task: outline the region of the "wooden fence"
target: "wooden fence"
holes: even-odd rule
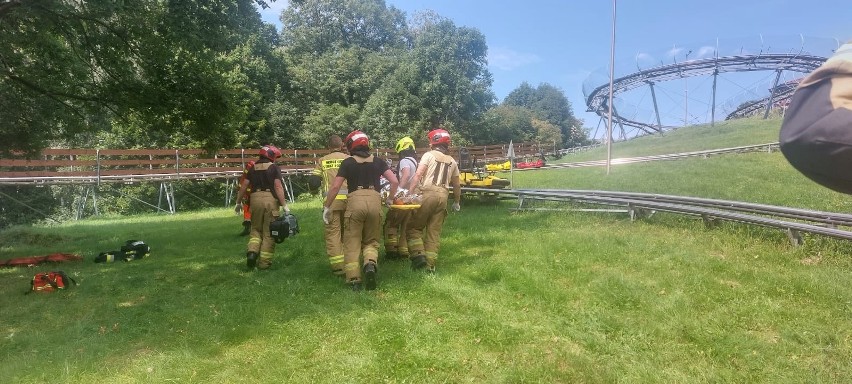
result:
[[[258,149],[234,149],[222,150],[212,153],[196,149],[52,149],[44,149],[37,157],[11,156],[0,158],[0,184],[131,182],[145,180],[162,180],[186,178],[227,178],[239,175],[247,162],[258,158]],[[328,153],[328,150],[282,149],[283,157],[277,161],[283,172],[289,174],[306,172],[315,168],[319,158]],[[481,163],[505,161],[509,144],[494,145],[466,147],[470,155]],[[545,148],[536,143],[518,143],[513,145],[516,158],[530,157],[554,152],[557,148]],[[394,149],[374,149],[377,156],[395,160],[396,156]],[[452,147],[451,154],[458,160],[459,147]],[[420,156],[428,150],[423,148],[417,151]]]

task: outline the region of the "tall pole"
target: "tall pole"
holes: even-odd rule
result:
[[[613,103],[613,91],[614,69],[614,57],[616,25],[616,5],[617,1],[613,0],[612,17],[611,57],[610,60],[610,76],[608,102],[608,108],[607,141],[607,151],[606,172],[608,176],[610,174],[612,145],[612,125]]]
[[[711,119],[711,127],[716,125],[715,124],[715,119],[716,97],[717,81],[718,73],[718,69],[714,69],[713,80],[712,96]]]
[[[684,80],[685,87],[684,88],[684,120],[683,127],[687,126],[688,118],[688,78],[685,77]]]

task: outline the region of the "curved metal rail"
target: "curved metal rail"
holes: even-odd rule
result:
[[[717,76],[722,73],[731,72],[777,71],[790,71],[806,74],[817,68],[825,61],[826,57],[795,52],[797,53],[761,53],[753,55],[736,55],[684,61],[670,64],[665,64],[652,68],[645,69],[613,79],[612,92],[615,95],[640,87],[686,77],[701,76]],[[596,113],[603,118],[607,115],[608,108],[609,82],[596,86],[586,94],[587,111]],[[612,117],[618,123],[638,128],[648,133],[661,133],[664,128],[659,122],[655,124],[638,121],[619,115],[615,109]],[[774,95],[769,97],[774,100]]]
[[[681,196],[626,192],[585,190],[527,190],[462,188],[463,192],[517,198],[519,202],[518,209],[524,209],[525,200],[538,200],[582,203],[620,208],[614,211],[628,213],[632,220],[643,217],[648,217],[657,211],[700,216],[706,224],[711,226],[718,220],[724,220],[768,227],[784,230],[793,245],[802,245],[801,232],[809,233],[847,240],[852,240],[852,231],[836,228],[840,226],[852,226],[852,215],[841,213],[818,211],[762,204]]]

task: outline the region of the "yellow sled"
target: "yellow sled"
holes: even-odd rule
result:
[[[506,179],[494,176],[495,169],[493,171],[491,165],[486,165],[485,169],[476,166],[476,159],[472,156],[466,148],[462,147],[459,151],[460,184],[464,187],[471,187],[493,189],[499,189],[509,187],[510,181]],[[508,161],[505,163],[496,165],[503,171],[504,166],[506,170],[510,169],[511,165]]]
[[[503,171],[507,171],[511,170],[511,162],[507,160],[507,161],[503,163],[493,164],[486,164],[485,169],[486,167],[486,171],[492,172]]]

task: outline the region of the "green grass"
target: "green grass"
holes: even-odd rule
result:
[[[612,147],[612,158],[629,157],[676,153],[716,149],[778,142],[778,133],[781,123],[780,119],[743,119],[717,122],[714,126],[706,125],[685,127],[672,131],[668,131],[663,134],[648,135],[625,141],[615,141]],[[591,150],[566,156],[562,161],[581,161],[606,159],[606,145]],[[619,138],[616,125],[613,129],[613,137]]]
[[[466,198],[461,212],[448,217],[436,276],[411,272],[406,261],[381,261],[379,290],[353,294],[329,273],[322,242],[319,200],[304,199],[292,204],[303,232],[279,245],[272,271],[244,272],[245,238],[238,237],[241,219],[225,208],[192,213],[92,219],[50,227],[14,228],[0,233],[0,250],[4,258],[58,252],[76,252],[86,256],[86,262],[0,270],[0,383],[46,382],[324,382],[554,382],[577,383],[618,382],[849,382],[852,378],[852,267],[850,243],[808,235],[803,247],[793,247],[781,231],[729,223],[708,230],[695,218],[662,213],[633,223],[623,215],[581,212],[510,212],[513,201],[486,203]],[[608,177],[603,169],[573,169],[514,173],[518,187],[613,189],[701,196],[848,212],[848,198],[815,185],[792,170],[779,153],[753,153],[696,159],[616,166]],[[81,284],[63,293],[23,295],[35,271],[65,269]],[[95,264],[90,261],[98,252],[116,249],[127,239],[142,239],[152,246],[152,257],[127,263]],[[668,153],[682,130],[650,141],[646,149],[636,144],[635,153]],[[708,149],[739,144],[715,144],[711,135],[698,141]]]

